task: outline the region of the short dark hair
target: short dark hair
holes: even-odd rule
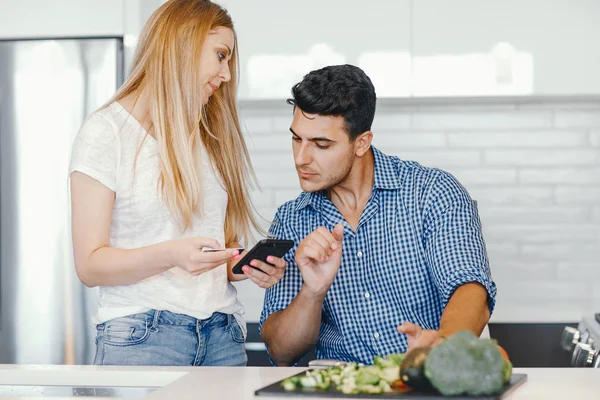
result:
[[[374,119],[376,104],[376,96],[375,89],[370,79],[363,70],[353,65],[346,64],[330,66],[309,72],[301,81],[292,87],[292,98],[287,99],[287,103],[296,106],[305,113],[327,116],[342,116],[351,140],[366,131],[370,130]]]

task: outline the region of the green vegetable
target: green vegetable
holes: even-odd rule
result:
[[[296,384],[293,382],[287,379],[285,379],[281,384],[286,391],[292,391],[296,389]]]
[[[393,366],[393,363],[389,360],[388,360],[383,357],[379,355],[378,355],[376,356],[375,356],[373,361],[373,365],[383,368],[390,367],[388,366]]]
[[[355,381],[357,385],[376,385],[379,383],[380,379],[377,372],[365,369],[358,372],[355,378]]]
[[[281,384],[286,391],[292,391],[296,389],[300,384],[300,377],[298,376],[293,376],[282,381]]]
[[[399,375],[400,367],[398,366],[394,366],[396,367],[392,367],[379,369],[378,374],[379,372],[379,377],[384,381],[388,383],[393,383],[393,382],[398,380],[399,379]]]
[[[405,359],[405,354],[403,353],[394,353],[386,356],[386,359],[390,361],[396,366],[400,366],[402,364],[404,357]]]
[[[510,360],[506,360],[505,358],[504,362],[503,375],[503,379],[504,383],[508,383],[509,382],[512,375],[512,370],[513,366]]]
[[[391,383],[398,380],[399,370],[399,364],[403,358],[403,354],[391,354],[387,357],[375,356],[373,366],[364,366],[363,364],[349,363],[338,365],[324,369],[308,370],[304,376],[297,376],[288,378],[280,382],[285,391],[293,391],[299,389],[328,390],[333,382],[336,389],[346,394],[357,394],[362,393],[377,394],[391,391]]]
[[[426,359],[431,349],[430,347],[419,347],[411,351],[404,359],[400,368],[399,377],[405,384],[414,389],[423,390],[431,389],[431,385],[429,379],[425,376],[425,372],[424,368]]]
[[[316,379],[312,376],[305,376],[307,377],[302,377],[300,381],[300,385],[305,388],[314,388],[317,386],[317,382]]]
[[[390,354],[387,356],[385,358],[379,355],[374,357],[373,364],[381,368],[388,368],[400,366],[404,357],[404,353],[399,353],[395,354]]]
[[[378,386],[372,385],[363,385],[359,388],[361,389],[360,391],[364,393],[375,394],[379,394],[383,391],[381,387],[377,385]]]
[[[498,393],[502,388],[505,381],[505,365],[504,360],[494,341],[487,339],[479,339],[471,331],[461,331],[431,349],[425,360],[425,375],[436,389],[445,396],[466,394],[467,395],[490,395]]]
[[[316,387],[319,389],[327,390],[330,386],[331,382],[331,379],[327,372],[323,370],[322,371],[318,371],[314,376],[317,383]]]

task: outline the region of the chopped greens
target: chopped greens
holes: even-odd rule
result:
[[[364,393],[375,394],[392,391],[391,384],[398,381],[400,366],[404,357],[403,353],[391,354],[386,357],[375,356],[373,366],[367,366],[353,362],[347,363],[341,363],[335,366],[321,369],[308,370],[304,376],[296,376],[285,379],[281,383],[282,387],[287,391],[293,391],[299,388],[306,388],[318,390],[328,390],[332,384],[335,388],[345,394],[353,394]]]

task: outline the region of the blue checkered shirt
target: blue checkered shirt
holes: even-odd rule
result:
[[[496,287],[492,279],[476,205],[462,185],[449,173],[383,154],[373,146],[374,157],[374,185],[372,194],[361,215],[356,232],[349,226],[339,211],[323,192],[301,193],[298,198],[283,205],[277,211],[270,232],[274,237],[294,240],[295,247],[284,256],[287,268],[281,281],[266,291],[259,329],[270,314],[286,308],[298,293],[302,284],[302,277],[294,260],[295,252],[301,240],[320,226],[332,230],[338,222],[344,225],[342,260],[339,271],[324,300],[319,338],[315,349],[317,357],[372,364],[373,356],[407,351],[407,336],[397,333],[396,327],[407,320],[427,329],[438,330],[442,313],[452,294],[460,285],[470,282],[477,282],[487,289],[490,314],[494,307]]]

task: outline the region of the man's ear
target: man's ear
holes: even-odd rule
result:
[[[370,131],[365,131],[356,138],[354,143],[355,147],[355,156],[361,157],[369,151],[373,137],[373,133]]]

